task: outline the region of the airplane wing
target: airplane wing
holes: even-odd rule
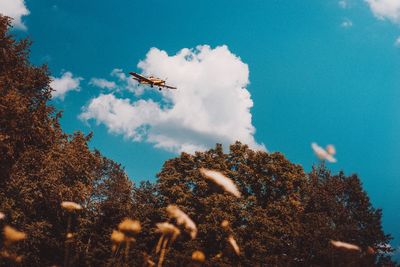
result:
[[[129,72],[129,74],[133,76],[139,81],[145,81],[151,84],[154,83],[151,80],[141,75],[134,72]]]
[[[170,89],[176,89],[178,88],[166,85],[163,85],[163,87]]]

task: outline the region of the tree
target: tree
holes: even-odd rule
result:
[[[180,157],[167,161],[158,175],[158,192],[165,208],[167,204],[177,204],[198,224],[199,232],[198,238],[194,240],[184,237],[177,242],[167,263],[171,266],[186,261],[195,249],[204,250],[211,265],[244,265],[249,266],[266,265],[289,266],[328,266],[333,263],[337,266],[375,266],[387,258],[388,249],[381,246],[390,242],[390,236],[383,232],[381,224],[381,210],[373,208],[357,175],[345,176],[343,172],[333,176],[322,164],[307,175],[300,166],[291,163],[280,153],[269,153],[252,150],[238,142],[231,146],[228,154],[224,153],[220,145],[211,150],[193,155],[182,153]],[[206,168],[219,171],[233,180],[238,186],[242,194],[240,200],[224,192],[220,188],[205,180],[199,173],[199,168]],[[336,249],[330,244],[330,240],[339,240],[359,245],[362,252],[348,252]],[[226,240],[227,234],[233,234],[241,247],[242,253],[240,257],[235,257],[229,250]],[[230,221],[231,229],[227,232],[219,224],[225,219]],[[223,257],[216,256],[223,251]]]
[[[318,265],[328,265],[334,262],[341,262],[345,266],[349,266],[357,264],[361,266],[372,266],[383,259],[387,254],[391,252],[389,248],[381,245],[388,244],[391,239],[390,235],[386,235],[383,231],[381,223],[382,210],[373,208],[366,193],[362,188],[361,182],[357,175],[345,176],[343,171],[336,175],[331,175],[324,165],[314,167],[309,176],[309,186],[306,194],[307,198],[305,210],[302,220],[305,234],[300,241],[302,244],[302,254],[305,261],[303,266]],[[329,239],[346,241],[350,243],[357,244],[362,249],[361,258],[359,253],[344,253],[343,251],[333,250],[329,245]],[[376,252],[368,254],[371,248]]]
[[[46,66],[35,67],[29,63],[29,40],[15,41],[7,31],[10,24],[9,18],[0,15],[0,165],[0,210],[7,215],[6,222],[26,232],[29,238],[19,245],[19,253],[23,255],[25,266],[47,266],[63,263],[68,215],[61,208],[62,201],[73,201],[82,205],[84,210],[73,215],[72,225],[73,237],[68,241],[73,243],[70,262],[75,265],[91,265],[97,262],[104,262],[111,257],[109,236],[112,228],[116,226],[121,218],[132,214],[132,194],[133,186],[121,166],[104,157],[97,151],[90,150],[88,145],[91,135],[86,136],[79,132],[69,135],[63,132],[59,123],[60,113],[55,113],[55,109],[47,103],[51,99],[50,77]]]
[[[180,157],[167,161],[158,176],[159,192],[165,204],[176,204],[184,208],[187,213],[198,223],[199,231],[199,238],[193,241],[187,241],[187,250],[183,256],[175,255],[171,258],[187,258],[194,249],[204,250],[209,259],[228,249],[226,239],[227,233],[220,226],[221,222],[226,219],[230,222],[232,232],[242,247],[243,255],[235,259],[231,253],[226,254],[222,259],[215,258],[211,263],[228,264],[240,263],[245,265],[274,263],[290,257],[296,250],[293,246],[295,237],[299,235],[300,223],[299,219],[303,209],[302,198],[302,193],[306,184],[306,177],[301,167],[291,163],[278,153],[271,154],[259,151],[254,151],[238,142],[231,146],[229,154],[224,154],[220,145],[214,149],[201,153],[197,153],[193,156],[183,153]],[[242,198],[238,199],[225,193],[202,177],[198,171],[201,167],[220,171],[236,182],[242,193]]]

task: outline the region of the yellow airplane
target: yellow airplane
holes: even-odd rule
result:
[[[129,74],[133,76],[133,79],[137,81],[141,84],[148,85],[150,85],[150,87],[157,86],[161,92],[162,88],[174,89],[178,89],[175,87],[171,87],[173,86],[166,85],[166,81],[156,77],[152,76],[146,77],[137,73],[133,72],[129,72]]]

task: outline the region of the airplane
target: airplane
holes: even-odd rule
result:
[[[157,86],[161,92],[162,88],[174,89],[178,89],[175,87],[171,87],[173,86],[166,85],[166,81],[156,77],[152,76],[146,77],[137,73],[133,72],[129,72],[129,74],[133,76],[133,79],[137,81],[141,84],[148,85],[152,86],[150,87]]]

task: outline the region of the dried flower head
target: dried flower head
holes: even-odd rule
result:
[[[337,248],[341,248],[349,250],[352,250],[361,251],[360,247],[356,245],[340,241],[331,240],[330,242],[333,246]]]
[[[4,238],[6,242],[11,243],[17,242],[26,239],[26,234],[22,232],[17,230],[14,228],[10,226],[6,225],[3,230]]]
[[[214,258],[218,259],[222,257],[223,253],[221,252],[220,252],[213,257]]]
[[[166,209],[169,216],[169,217],[177,219],[176,220],[178,225],[183,225],[190,233],[191,238],[194,239],[197,235],[197,228],[195,224],[186,213],[185,213],[175,205],[168,205]]]
[[[125,235],[121,232],[117,230],[113,230],[112,234],[111,235],[111,240],[115,243],[120,243],[124,241],[125,237]]]
[[[317,157],[321,160],[326,160],[332,163],[338,162],[337,161],[333,156],[333,155],[329,153],[324,149],[316,144],[317,143],[312,143],[311,146],[313,150]]]
[[[229,226],[229,221],[227,220],[223,220],[221,224],[221,227],[225,229],[227,229]]]
[[[161,233],[164,235],[170,237],[173,242],[180,233],[180,230],[175,226],[173,224],[166,222],[162,222],[164,223],[158,223],[156,224],[157,230],[155,231]]]
[[[140,232],[141,230],[141,226],[139,221],[138,220],[134,220],[127,218],[126,218],[118,225],[118,229],[123,233],[128,236],[134,235]]]
[[[23,256],[16,256],[15,259],[16,264],[17,263],[21,263],[23,259]]]
[[[193,252],[192,255],[192,260],[195,261],[200,262],[204,262],[205,260],[205,256],[203,252],[198,250],[197,250]]]
[[[236,241],[233,237],[234,236],[229,236],[228,239],[229,244],[231,245],[233,249],[237,256],[238,255],[239,257],[240,253],[240,249]]]
[[[13,261],[17,263],[21,263],[23,258],[23,256],[18,256],[17,254],[13,253],[10,252],[6,250],[2,250],[1,252],[0,250],[0,258],[5,258]]]
[[[205,178],[212,180],[215,183],[222,187],[225,191],[239,198],[241,197],[241,193],[239,191],[237,187],[232,180],[221,173],[217,171],[209,170],[201,167],[200,172]]]
[[[68,212],[72,212],[76,210],[81,210],[82,208],[82,206],[81,205],[74,202],[68,201],[64,201],[61,203],[61,207],[68,211]]]
[[[326,150],[328,154],[332,155],[332,156],[336,154],[336,150],[334,146],[330,144],[326,146]]]
[[[151,267],[156,265],[155,262],[150,259],[148,259],[147,262],[148,266]]]
[[[4,213],[2,212],[0,212],[0,220],[2,220],[6,217]]]
[[[367,254],[371,255],[375,254],[375,250],[370,246],[368,246],[367,249]]]

